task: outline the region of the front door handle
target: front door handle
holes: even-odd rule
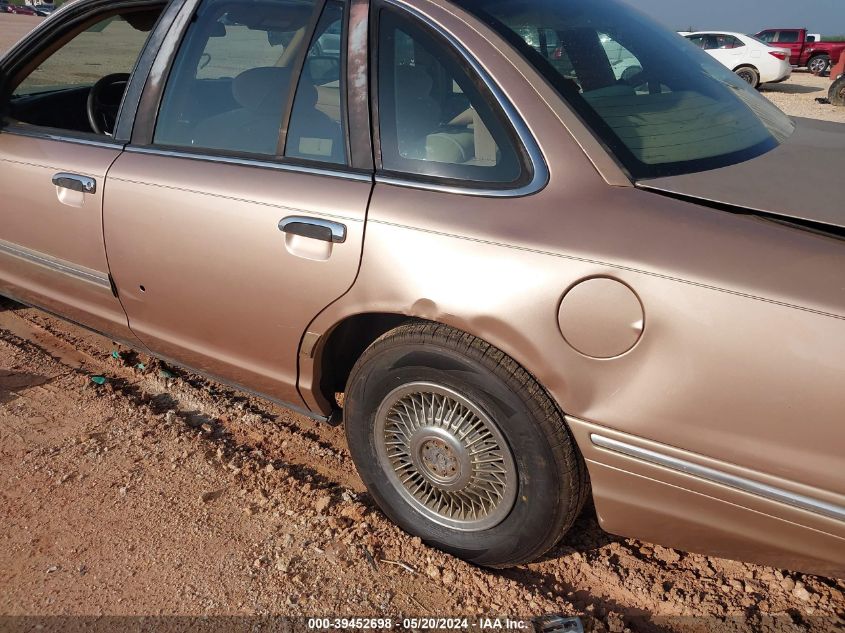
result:
[[[85,176],[69,173],[60,172],[54,175],[51,182],[58,187],[83,193],[92,194],[96,192],[96,181],[92,178]]]
[[[327,242],[336,243],[343,243],[346,239],[346,226],[340,223],[318,218],[299,216],[288,216],[279,221],[278,227],[280,231],[290,234]]]

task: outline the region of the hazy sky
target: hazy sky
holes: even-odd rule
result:
[[[712,29],[721,29],[753,34],[766,28],[805,27],[810,31],[830,35],[845,34],[845,0],[626,0],[673,29],[684,30],[691,26],[699,30]]]

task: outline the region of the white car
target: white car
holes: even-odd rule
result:
[[[755,88],[764,83],[773,83],[783,81],[791,75],[792,68],[789,62],[791,50],[773,47],[751,36],[732,32],[708,32],[685,33],[684,37],[703,49]]]

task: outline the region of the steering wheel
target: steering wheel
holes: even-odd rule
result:
[[[98,80],[91,88],[88,95],[86,108],[88,121],[92,129],[96,134],[112,136],[116,122],[120,104],[130,76],[128,73],[114,73],[105,76]]]

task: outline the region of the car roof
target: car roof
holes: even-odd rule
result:
[[[705,31],[697,31],[685,33],[685,36],[696,35],[726,35],[738,37],[748,37],[747,35],[742,33],[736,32],[717,30],[709,30]]]

